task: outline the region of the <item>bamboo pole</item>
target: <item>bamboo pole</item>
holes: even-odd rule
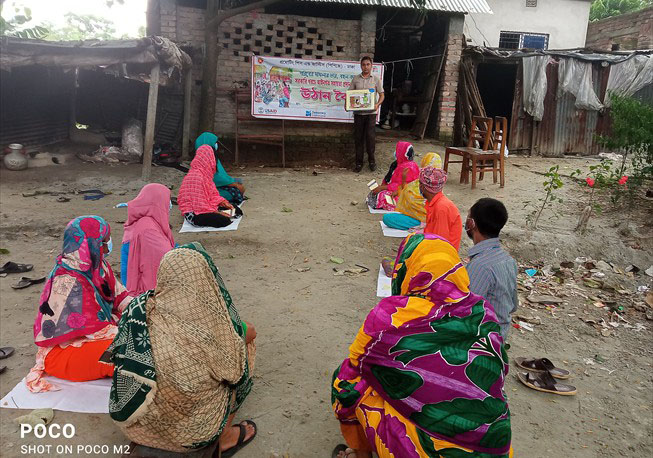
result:
[[[160,71],[160,64],[157,63],[152,69],[150,75],[150,83],[148,99],[145,136],[142,172],[142,180],[146,182],[150,181],[154,140],[154,134],[156,117]]]

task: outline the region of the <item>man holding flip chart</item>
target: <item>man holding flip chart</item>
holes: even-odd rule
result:
[[[358,110],[354,111],[354,132],[356,159],[356,165],[354,171],[358,173],[362,170],[364,157],[364,149],[366,148],[368,156],[368,161],[371,172],[376,170],[375,153],[375,129],[377,112],[384,99],[384,92],[382,83],[379,78],[371,74],[373,63],[371,57],[365,55],[361,60],[361,74],[354,76],[350,84],[349,90],[371,90],[374,96],[375,101],[373,110]],[[347,111],[347,100],[345,100],[345,108]]]

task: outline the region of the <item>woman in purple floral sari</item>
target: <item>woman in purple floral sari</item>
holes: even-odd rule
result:
[[[369,313],[350,349],[350,355],[335,372],[332,387],[333,406],[347,444],[336,447],[334,456],[352,458],[368,458],[373,451],[380,457],[418,458],[423,457],[512,457],[510,415],[503,388],[508,362],[493,307],[481,297],[469,292],[469,277],[454,248],[445,240],[435,235],[415,233],[406,238],[400,247],[393,274],[392,296],[384,299]]]

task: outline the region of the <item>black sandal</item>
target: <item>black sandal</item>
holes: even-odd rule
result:
[[[3,265],[0,269],[0,273],[22,273],[30,271],[33,269],[33,265],[29,264],[20,264],[10,261]]]
[[[14,353],[15,349],[12,347],[4,347],[0,348],[0,359],[4,359],[9,357]]]
[[[219,456],[222,458],[228,458],[232,456],[252,441],[256,437],[257,433],[257,426],[252,420],[246,420],[243,422],[254,427],[254,433],[248,440],[244,440],[247,432],[246,425],[243,425],[242,422],[237,425],[240,429],[239,436],[237,443],[233,446],[221,452]]]

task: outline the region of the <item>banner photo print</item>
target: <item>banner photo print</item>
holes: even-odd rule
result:
[[[258,56],[252,56],[252,98],[251,113],[253,117],[266,118],[334,122],[353,122],[354,113],[345,111],[346,93],[353,77],[361,72],[360,63],[356,61],[341,61],[298,59]],[[383,64],[373,64],[372,73],[383,81]],[[380,112],[377,116],[378,123]]]

